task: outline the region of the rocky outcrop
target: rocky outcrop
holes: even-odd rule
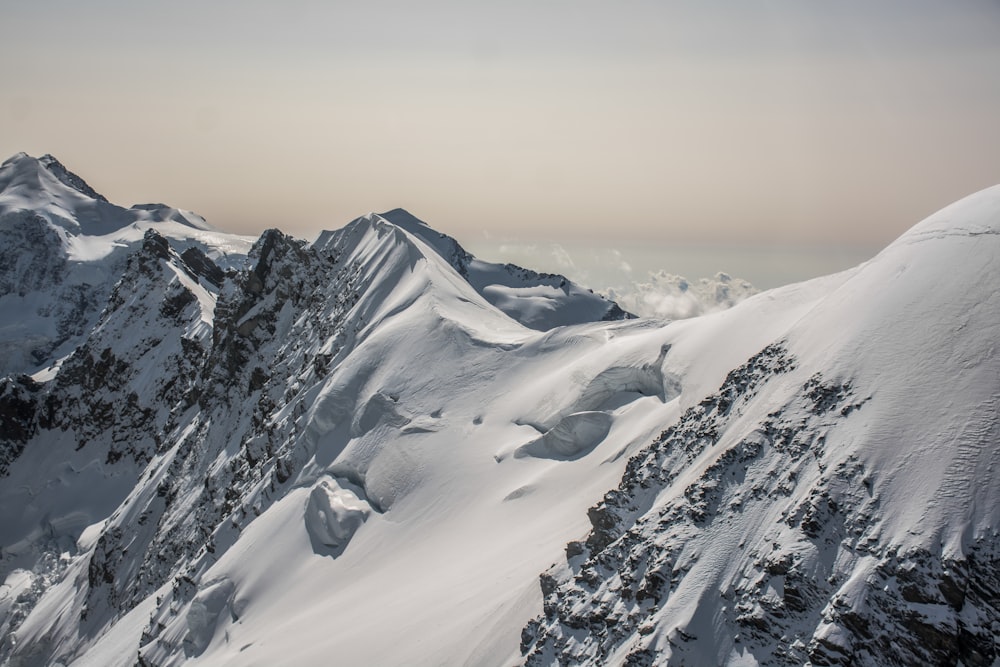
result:
[[[829,467],[825,449],[828,435],[868,403],[848,381],[830,381],[818,373],[811,376],[762,422],[744,423],[742,415],[755,396],[775,393],[778,378],[796,369],[797,363],[779,343],[766,349],[729,375],[718,391],[701,401],[629,461],[620,485],[588,512],[592,528],[587,538],[567,545],[567,561],[540,576],[545,612],[523,628],[521,646],[526,665],[626,664],[720,664],[747,653],[761,665],[992,664],[999,654],[994,629],[1000,622],[996,540],[977,543],[965,559],[951,559],[923,550],[905,550],[879,542],[873,518],[881,501],[873,472],[851,455]]]
[[[30,376],[19,375],[17,376],[0,378],[0,478],[8,474],[10,465],[22,452],[25,445],[36,433],[38,426],[38,398],[41,385],[33,380]]]

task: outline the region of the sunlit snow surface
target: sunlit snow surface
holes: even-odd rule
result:
[[[156,302],[136,298],[102,319],[92,340],[130,347],[165,321],[159,301],[186,288],[193,296],[174,333],[136,364],[126,392],[155,395],[162,369],[195,341],[211,347],[250,330],[249,367],[206,371],[202,395],[179,414],[146,465],[110,463],[103,435],[81,449],[70,432],[33,439],[0,484],[0,534],[8,577],[0,601],[1,615],[19,594],[39,598],[13,638],[20,656],[79,665],[133,665],[138,654],[152,664],[257,665],[503,665],[523,663],[522,629],[543,613],[540,573],[572,586],[566,544],[586,539],[593,526],[587,512],[621,481],[627,463],[727,382],[731,372],[777,341],[794,361],[726,415],[717,444],[677,468],[678,481],[647,499],[647,512],[686,502],[685,494],[724,453],[749,441],[767,418],[819,419],[791,408],[814,374],[847,387],[860,406],[822,428],[823,446],[804,459],[782,500],[751,498],[737,481],[720,483],[720,521],[676,538],[686,578],[650,617],[651,625],[600,660],[581,634],[569,645],[591,664],[621,664],[640,641],[680,664],[755,664],[765,649],[737,641],[726,616],[727,599],[765,547],[831,568],[843,603],[857,605],[877,562],[839,543],[814,554],[781,514],[829,481],[827,472],[848,461],[870,471],[865,489],[844,490],[878,499],[863,537],[880,546],[958,557],[975,541],[996,536],[1000,518],[997,475],[1000,369],[995,346],[1000,314],[1000,187],[957,203],[918,225],[873,260],[843,273],[761,293],[721,312],[672,323],[650,320],[600,321],[600,303],[580,300],[576,324],[537,330],[552,286],[522,286],[472,258],[461,276],[447,241],[402,211],[366,216],[313,244],[313,250],[252,250],[251,261],[271,262],[290,276],[264,275],[254,306],[223,322],[218,303],[237,304],[234,283],[214,292],[186,278],[172,254],[138,283]],[[203,490],[252,459],[262,473],[243,482],[231,514],[207,527],[212,544],[166,564],[171,577],[124,613],[88,598],[99,558],[120,558],[114,579],[137,577],[145,544],[170,545],[170,532],[197,537]],[[301,300],[280,293],[282,280],[306,280],[318,261],[341,272]],[[25,575],[45,538],[66,555],[43,586]],[[767,445],[746,478],[764,480],[787,474]],[[816,619],[804,639],[837,630]],[[125,226],[98,236],[127,243]],[[161,496],[186,488],[166,510]],[[170,239],[210,233],[190,227]],[[594,595],[614,590],[610,579]]]

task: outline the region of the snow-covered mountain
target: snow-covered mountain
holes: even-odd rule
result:
[[[53,241],[27,263],[5,254],[3,307],[49,337],[29,349],[12,328],[1,331],[9,376],[0,381],[0,660],[9,665],[344,664],[404,665],[621,664],[997,664],[1000,597],[998,461],[1000,457],[1000,299],[1000,187],[978,193],[919,224],[870,262],[848,272],[759,294],[723,312],[674,323],[637,319],[561,277],[481,262],[404,211],[366,215],[308,245],[271,229],[249,247],[186,214],[115,208],[54,160],[15,156],[1,170],[4,239],[36,232]],[[69,282],[98,302],[60,324]],[[85,256],[76,247],[121,248]],[[96,266],[102,279],[81,278]]]
[[[359,226],[363,228],[373,223],[387,223],[402,230],[445,260],[489,303],[526,327],[543,331],[556,327],[588,322],[626,319],[634,317],[621,309],[618,304],[574,283],[562,275],[538,272],[508,263],[502,265],[481,260],[468,253],[455,239],[433,230],[425,223],[403,209],[395,209],[380,215],[371,213],[356,220],[347,227]],[[325,231],[313,245],[320,248],[337,243],[343,232]]]
[[[158,204],[137,205],[126,209],[111,203],[49,154],[38,159],[21,153],[0,164],[0,375],[18,372],[33,372],[72,352],[86,338],[124,269],[129,254],[138,246],[146,230],[154,227],[161,236],[171,239],[182,252],[192,248],[207,255],[221,268],[241,266],[253,239],[217,232],[196,214]]]

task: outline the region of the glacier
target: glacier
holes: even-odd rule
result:
[[[974,194],[921,222],[868,262],[845,272],[756,294],[725,310],[675,322],[632,317],[616,304],[558,275],[484,262],[404,210],[367,214],[309,244],[272,229],[255,239],[223,233],[190,212],[161,205],[116,207],[53,158],[19,154],[0,166],[0,374],[0,660],[4,665],[355,664],[400,665],[798,665],[996,664],[1000,657],[1000,481],[1000,372],[996,344],[1000,321],[1000,186]]]

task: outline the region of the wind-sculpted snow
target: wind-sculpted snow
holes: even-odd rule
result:
[[[239,256],[239,240],[183,222],[168,206],[116,209],[53,161],[17,157],[0,168],[4,229],[47,261],[4,255],[14,310],[38,298],[66,315],[68,326],[43,346],[37,371],[0,380],[0,663],[101,665],[258,664],[490,665],[529,664],[991,664],[997,657],[997,359],[995,355],[998,191],[988,191],[931,219],[859,269],[751,297],[728,310],[672,324],[643,319],[603,321],[616,307],[555,276],[482,263],[402,210],[363,217],[308,244],[271,229]],[[119,215],[137,216],[134,223],[101,237],[79,232]],[[85,306],[73,313],[67,284],[83,289]]]
[[[10,514],[2,527],[4,575],[11,574],[3,654],[16,661],[68,661],[91,650],[113,661],[136,655],[154,665],[206,654],[221,625],[235,622],[248,607],[245,573],[214,571],[234,547],[242,549],[241,534],[276,503],[297,503],[299,516],[290,523],[313,555],[341,559],[361,526],[428,486],[429,456],[442,450],[425,445],[430,436],[451,429],[444,443],[473,423],[484,397],[467,396],[466,417],[458,420],[444,405],[478,382],[475,376],[456,375],[452,384],[421,375],[454,363],[501,372],[504,355],[535,335],[485,301],[450,263],[399,227],[380,219],[362,219],[310,246],[271,229],[249,250],[246,269],[226,272],[212,259],[221,255],[147,229],[140,247],[122,261],[122,276],[85,340],[68,358],[34,380],[26,377],[4,379],[4,460],[12,479],[35,479],[62,489],[42,502],[31,487],[0,486],[5,506],[25,506],[22,516]],[[72,618],[55,612],[74,589]],[[111,637],[126,637],[131,648],[121,654]],[[162,207],[137,208],[154,223]],[[94,197],[83,189],[64,198]]]
[[[232,582],[224,579],[220,581],[208,583],[201,589],[191,602],[185,618],[188,630],[183,643],[185,654],[190,657],[199,655],[206,649],[214,634],[220,616],[231,604],[234,588]]]
[[[1000,279],[995,231],[1000,225],[998,189],[978,194],[931,217],[848,277],[787,333],[787,344],[764,350],[630,460],[620,485],[589,511],[591,533],[567,547],[565,563],[541,575],[545,611],[522,631],[526,664],[864,664],[994,664],[1000,655],[995,637],[1000,615],[997,466],[1000,462],[998,412],[1000,367],[989,332],[1000,323],[1000,303],[994,291],[976,288]],[[761,362],[785,358],[777,367]]]
[[[373,509],[360,498],[354,490],[342,487],[335,479],[322,479],[315,485],[310,493],[304,516],[307,530],[317,552],[335,556],[341,553],[355,533],[367,519]]]
[[[514,453],[515,457],[530,456],[569,460],[577,458],[593,450],[607,435],[614,421],[609,413],[588,411],[574,413],[566,416],[561,421],[538,438],[518,448]]]

